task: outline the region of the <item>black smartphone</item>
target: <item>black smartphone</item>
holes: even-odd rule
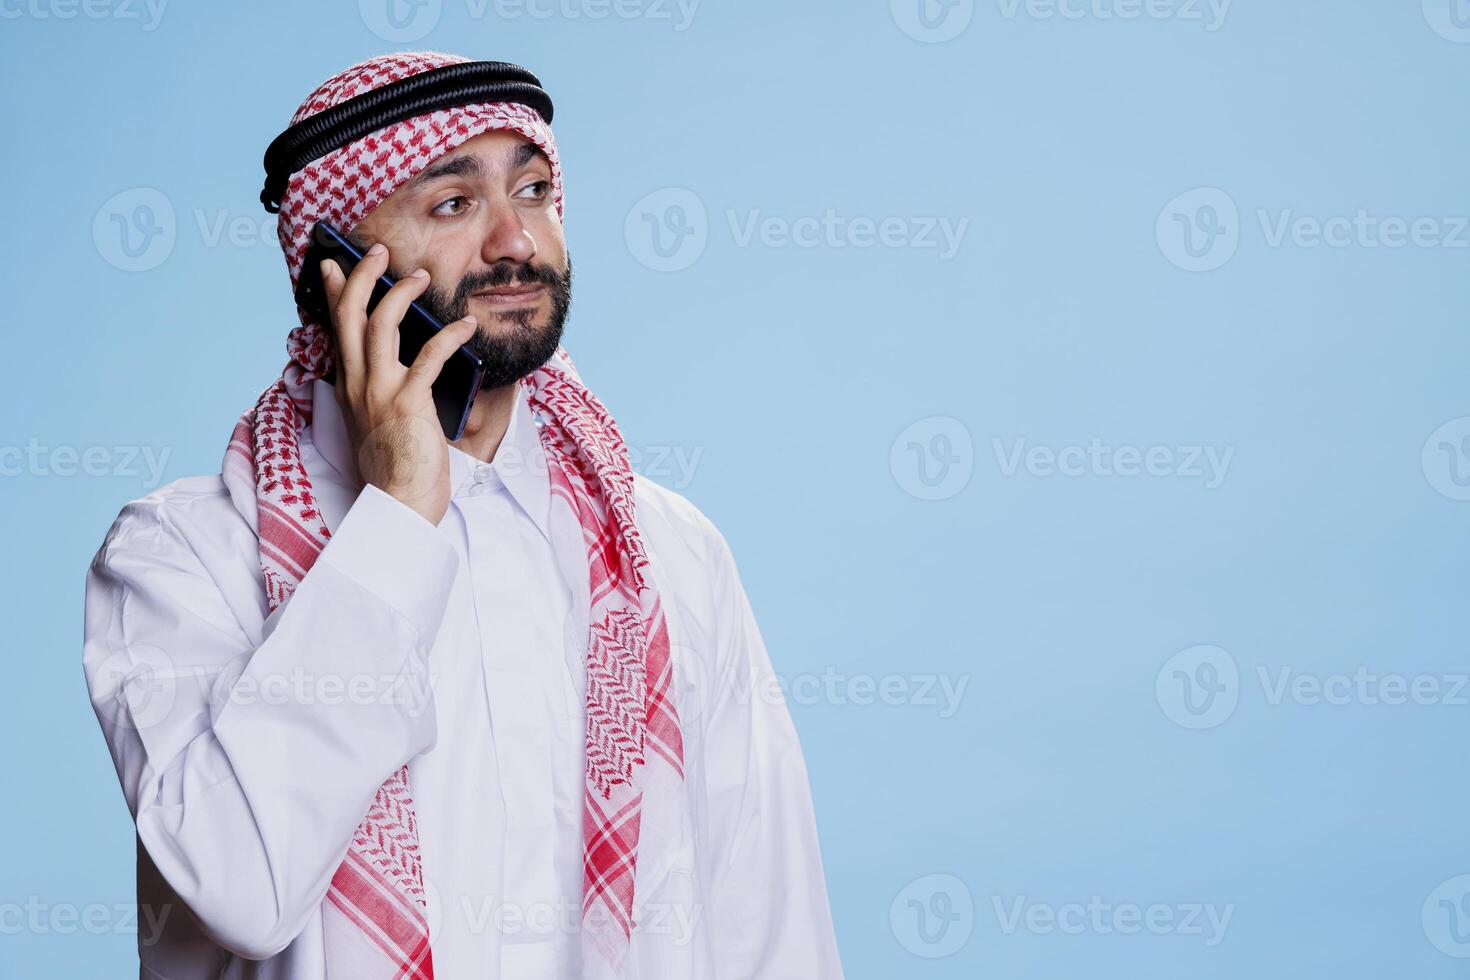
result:
[[[315,224],[295,293],[296,303],[319,324],[330,329],[332,324],[327,297],[320,272],[320,263],[328,259],[334,259],[347,277],[364,255],[329,222]],[[431,388],[439,422],[447,439],[454,442],[461,438],[474,400],[479,391],[484,368],[480,357],[463,345],[446,362]],[[411,365],[427,341],[443,328],[443,324],[417,302],[412,302],[399,326],[400,340],[399,357],[404,366]],[[366,308],[369,315],[395,281],[384,273],[375,284]]]

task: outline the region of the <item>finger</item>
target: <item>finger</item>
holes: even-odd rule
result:
[[[329,259],[321,261],[320,270],[332,322],[331,326],[336,338],[336,348],[340,366],[336,374],[338,381],[344,381],[348,372],[355,374],[361,371],[363,359],[363,323],[351,317],[339,317],[336,312],[341,294],[345,284],[345,277],[336,260]]]
[[[335,361],[332,379],[332,383],[340,403],[346,405],[342,401],[346,394],[346,381],[348,370],[343,358],[340,342],[334,341],[333,346]]]
[[[418,268],[411,274],[395,284],[378,303],[368,321],[365,354],[368,364],[379,369],[388,363],[396,364],[399,356],[399,326],[408,310],[409,304],[423,294],[430,282],[429,272]]]
[[[471,315],[448,324],[427,341],[410,367],[405,382],[405,387],[428,391],[451,356],[474,335],[477,325],[475,318]]]
[[[355,267],[338,295],[337,301],[334,305],[334,315],[340,317],[348,315],[354,316],[361,325],[366,323],[366,308],[376,281],[387,269],[389,259],[386,247],[379,243],[372,246]]]

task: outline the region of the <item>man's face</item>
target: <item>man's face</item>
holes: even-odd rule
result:
[[[512,131],[479,134],[434,162],[391,194],[358,224],[350,236],[362,246],[380,242],[390,250],[390,274],[397,280],[422,267],[429,272],[431,285],[419,302],[445,324],[473,313],[478,323],[477,335],[468,345],[485,361],[484,388],[503,386],[544,364],[557,349],[570,303],[571,271],[561,224],[552,198],[550,162],[535,145]]]

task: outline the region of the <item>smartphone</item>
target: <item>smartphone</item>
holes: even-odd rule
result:
[[[323,221],[314,226],[295,294],[297,305],[321,326],[330,328],[332,323],[327,296],[320,272],[320,263],[328,259],[335,259],[345,276],[349,275],[364,255],[330,223]],[[474,400],[480,389],[484,368],[481,358],[465,346],[460,346],[444,365],[431,388],[438,418],[447,439],[454,442],[461,438]],[[412,302],[399,326],[399,358],[405,366],[411,365],[427,341],[443,328],[443,324],[417,302]],[[384,273],[375,284],[366,308],[369,315],[395,281]]]

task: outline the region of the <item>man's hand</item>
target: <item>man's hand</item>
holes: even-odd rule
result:
[[[424,293],[431,280],[422,268],[395,284],[368,316],[365,310],[377,279],[389,268],[388,250],[376,243],[346,279],[336,261],[323,261],[321,268],[337,339],[336,397],[345,419],[362,479],[380,488],[437,525],[447,510],[451,495],[447,446],[432,399],[431,386],[449,357],[473,335],[477,325],[472,315],[455,321],[426,343],[410,368],[399,361],[399,325],[411,302]]]

